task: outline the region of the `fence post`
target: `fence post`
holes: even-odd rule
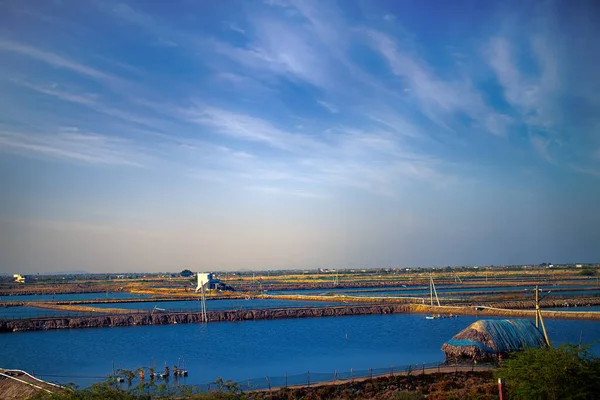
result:
[[[285,378],[285,386],[287,389],[288,385],[288,376],[286,371]]]
[[[425,363],[423,363],[422,368],[422,375],[426,374],[425,373]]]
[[[248,378],[247,383],[248,390],[250,390],[250,386],[251,388],[250,383],[250,378],[249,380]]]
[[[353,374],[353,370],[351,367],[350,371],[351,377],[351,378],[352,383],[354,378]]]
[[[333,381],[334,385],[336,383],[337,375],[337,370],[335,370],[334,375]]]
[[[369,368],[369,377],[372,381],[372,368]]]
[[[307,375],[307,379],[308,385],[310,388],[310,373],[308,370]]]
[[[267,385],[268,385],[269,392],[271,392],[271,388],[270,381],[268,376],[266,376]]]
[[[438,362],[437,370],[439,370],[436,372],[440,373],[440,363]]]
[[[391,365],[390,369],[390,373],[391,377],[395,376],[393,374],[393,365]]]

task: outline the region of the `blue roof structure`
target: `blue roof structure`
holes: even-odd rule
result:
[[[442,346],[442,350],[446,353],[446,360],[469,359],[481,360],[496,358],[498,355],[529,347],[537,348],[546,344],[542,332],[531,322],[527,320],[481,320],[474,323],[456,335]]]

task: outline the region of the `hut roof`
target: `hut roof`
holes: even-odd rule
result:
[[[442,350],[445,352],[447,360],[465,359],[473,359],[482,360],[494,358],[499,354],[502,354],[527,347],[541,347],[546,343],[542,333],[530,321],[524,320],[481,320],[474,323],[456,335],[442,346]]]

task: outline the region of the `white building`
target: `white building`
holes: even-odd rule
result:
[[[213,273],[205,273],[197,272],[197,286],[196,291],[200,291],[203,286],[205,290],[211,290],[216,289],[220,282],[220,279],[214,278]]]

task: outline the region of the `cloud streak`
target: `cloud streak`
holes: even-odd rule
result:
[[[16,42],[0,39],[0,51],[16,53],[20,55],[40,61],[46,64],[57,68],[61,68],[69,70],[85,76],[105,81],[114,81],[115,78],[98,70],[51,52],[40,50],[36,48]]]
[[[0,151],[7,153],[19,154],[31,157],[39,157],[65,161],[97,165],[139,167],[143,166],[143,160],[148,158],[137,150],[126,140],[93,133],[82,133],[72,128],[63,128],[63,130],[53,134],[40,134],[0,131]]]

